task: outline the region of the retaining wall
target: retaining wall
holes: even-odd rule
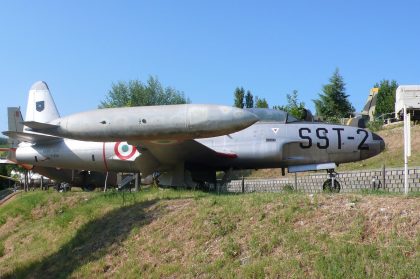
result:
[[[226,185],[226,191],[231,192],[242,192],[242,188],[246,192],[277,192],[282,191],[285,186],[290,187],[296,190],[310,193],[321,192],[323,183],[327,178],[326,172],[323,173],[319,172],[315,174],[293,176],[289,176],[284,178],[264,179],[249,179],[245,178],[242,186],[242,180],[233,180]],[[380,189],[391,192],[404,192],[404,168],[387,168],[385,171],[385,185],[383,181],[383,169],[342,172],[337,174],[337,178],[341,186],[341,192],[355,192],[364,189],[373,189],[374,180]],[[409,192],[420,191],[420,167],[409,168]]]

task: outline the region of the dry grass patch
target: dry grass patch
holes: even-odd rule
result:
[[[312,201],[316,208],[310,215],[304,216],[295,222],[295,228],[299,229],[302,228],[309,229],[328,234],[331,237],[343,235],[349,231],[355,224],[355,222],[362,222],[363,230],[362,240],[367,241],[372,241],[383,235],[388,236],[394,233],[404,237],[413,238],[420,232],[420,203],[418,198],[406,198],[398,196],[391,196],[359,195],[345,194],[343,195],[320,195],[316,196],[316,201]]]
[[[151,190],[132,195],[129,203],[122,204],[120,195],[92,194],[87,201],[75,199],[59,214],[33,218],[31,214],[22,216],[22,223],[16,227],[13,235],[4,234],[7,245],[13,243],[13,249],[0,259],[0,272],[18,277],[62,278],[66,277],[133,278],[143,277],[164,278],[196,277],[201,278],[222,278],[231,277],[250,278],[281,277],[341,278],[346,277],[358,278],[399,277],[411,278],[420,276],[420,249],[419,220],[420,204],[419,199],[388,195],[361,195],[350,194],[328,195],[311,195],[295,193],[272,194],[268,193],[218,196],[196,192]],[[4,223],[0,229],[10,232],[12,223]],[[43,205],[50,205],[50,199],[45,199]],[[40,209],[35,204],[29,212]],[[56,197],[58,203],[67,203]],[[41,239],[36,236],[43,235]]]

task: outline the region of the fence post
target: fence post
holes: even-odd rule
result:
[[[386,187],[385,181],[386,183],[385,176],[385,170],[386,172],[385,168],[385,164],[383,164],[382,169],[382,181],[383,189],[387,188]]]

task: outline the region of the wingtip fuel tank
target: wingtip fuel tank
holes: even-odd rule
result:
[[[238,108],[218,105],[183,104],[181,105],[151,106],[99,109],[75,114],[54,120],[49,123],[58,126],[54,129],[50,129],[49,134],[57,136],[80,140],[98,141],[127,140],[125,141],[146,140],[171,139],[187,139],[211,137],[229,134],[247,128],[259,120],[255,114]]]

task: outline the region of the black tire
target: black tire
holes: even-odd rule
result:
[[[82,189],[85,191],[90,192],[95,190],[95,185],[93,184],[89,184],[85,185]]]
[[[339,193],[341,188],[340,185],[340,183],[336,180],[334,180],[334,187],[332,187],[332,184],[331,179],[327,179],[323,184],[323,190],[324,192],[335,193]]]
[[[195,189],[200,190],[204,192],[209,192],[211,191],[210,186],[210,184],[208,182],[204,181],[200,181],[196,183]]]

